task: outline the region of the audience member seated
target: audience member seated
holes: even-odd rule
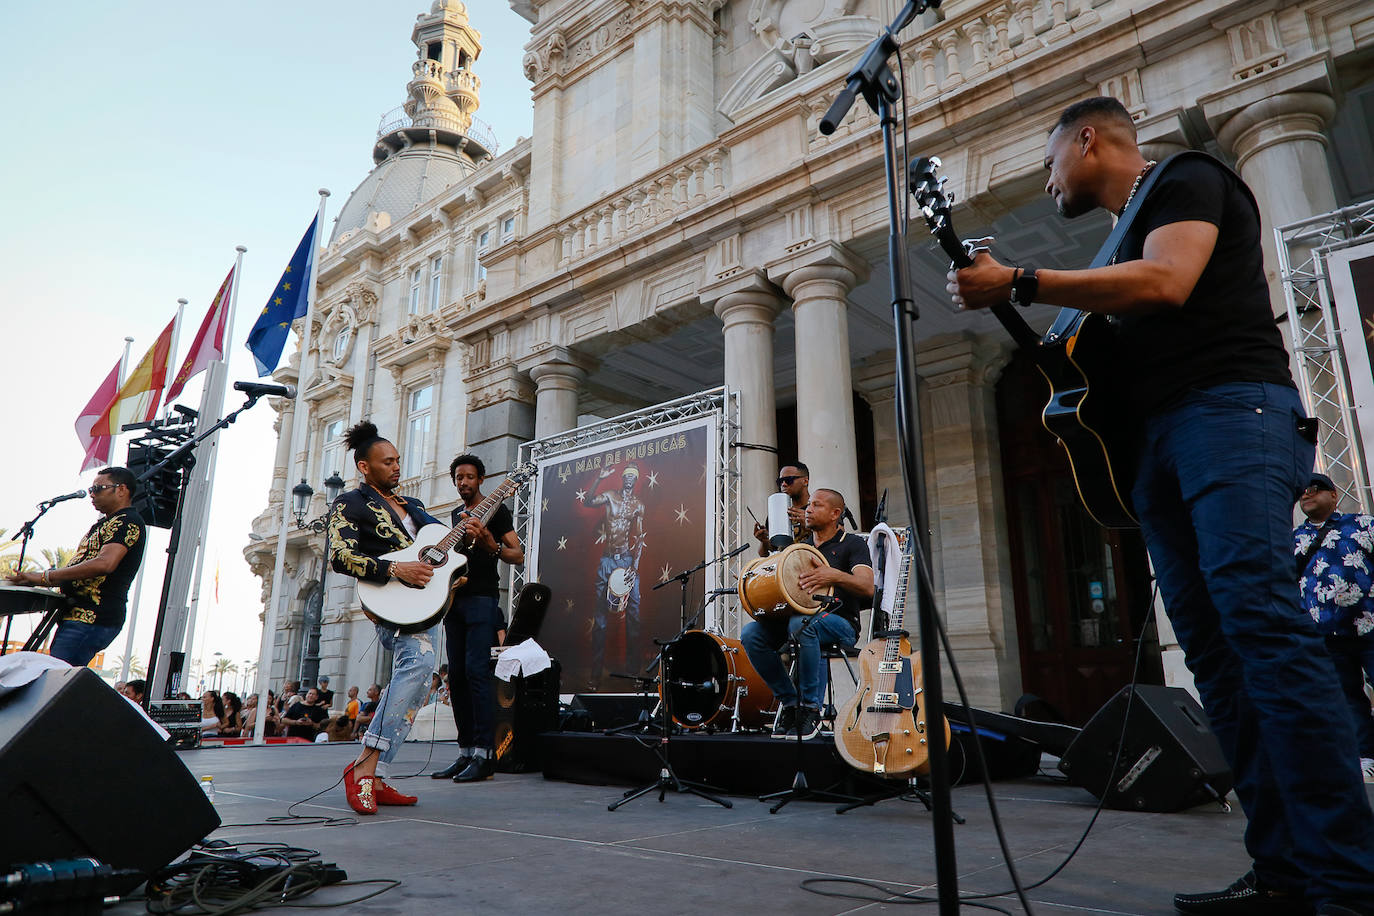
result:
[[[372,684],[367,691],[367,700],[357,718],[353,728],[353,736],[356,737],[365,731],[375,715],[381,694],[380,684]]]
[[[426,706],[440,701],[440,693],[443,687],[443,679],[438,672],[431,675],[431,682],[427,693],[422,704]]]
[[[289,680],[284,683],[282,693],[278,696],[277,705],[277,710],[279,714],[285,711],[291,704],[296,696],[300,691],[299,686],[299,682]]]
[[[344,715],[350,722],[355,721],[361,710],[361,704],[358,698],[358,686],[353,686],[348,689],[347,696],[347,700],[344,711]]]
[[[324,725],[328,717],[327,710],[319,704],[318,691],[312,687],[307,692],[304,699],[292,704],[280,720],[285,727],[286,737],[302,738],[313,741]]]
[[[202,737],[217,737],[219,732],[224,726],[224,708],[223,701],[219,693],[214,690],[207,690],[202,697],[202,706],[201,721]]]
[[[124,683],[121,693],[132,701],[141,705],[146,691],[146,682],[141,679],[135,679]]]
[[[218,733],[219,737],[240,737],[243,727],[243,704],[239,697],[234,692],[225,692],[223,696],[224,716],[223,724]]]
[[[258,699],[257,694],[250,694],[246,699],[242,714],[243,718],[240,733],[240,737],[251,738],[255,736]],[[269,692],[268,714],[264,737],[274,737],[277,733],[277,716],[274,708],[271,704]]]

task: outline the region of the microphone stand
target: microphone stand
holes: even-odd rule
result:
[[[672,676],[672,649],[700,618],[701,610],[694,615],[690,621],[686,620],[689,580],[696,572],[742,553],[750,545],[747,541],[739,547],[727,554],[706,560],[653,586],[652,591],[662,588],[677,580],[681,587],[681,613],[682,629],[669,641],[654,640],[661,649],[652,665],[658,663],[660,674],[660,737],[654,752],[660,763],[659,775],[656,780],[639,788],[629,790],[619,799],[608,805],[608,811],[614,811],[622,805],[657,790],[662,803],[669,788],[677,792],[694,794],[729,809],[733,807],[731,802],[705,791],[714,788],[704,784],[680,779],[673,770],[670,759],[670,740],[674,722],[672,714],[672,698],[674,687]]]
[[[39,513],[20,527],[21,547],[15,567],[15,573],[22,571],[29,542],[35,531],[34,525],[57,503],[51,500],[45,500],[38,505]],[[39,644],[45,636],[47,632],[55,622],[57,615],[66,608],[55,608],[45,614],[34,634],[40,635]],[[0,657],[7,653],[13,615],[7,615],[4,632],[4,638],[0,642]],[[24,651],[31,651],[29,644],[33,642],[32,635],[23,647]]]
[[[910,294],[910,272],[897,171],[895,106],[903,97],[904,88],[886,63],[900,49],[895,35],[928,7],[939,5],[939,0],[908,0],[890,26],[872,44],[846,79],[846,84],[820,122],[821,133],[832,134],[860,93],[878,116],[882,130],[889,223],[888,257],[897,368],[896,374],[897,434],[911,520],[920,551],[918,562],[929,563],[929,539],[916,398],[915,322],[920,315]],[[929,742],[933,840],[940,916],[958,916],[959,901],[948,756],[943,740]],[[944,711],[939,655],[938,623],[933,595],[913,576],[918,593],[918,618],[929,733],[938,736],[944,733]]]

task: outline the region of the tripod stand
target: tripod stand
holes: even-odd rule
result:
[[[838,782],[824,790],[814,790],[810,788],[805,772],[803,738],[799,722],[795,744],[795,759],[796,767],[792,784],[789,789],[759,796],[759,801],[764,802],[776,799],[777,803],[770,808],[770,813],[775,814],[791,801],[802,800],[835,801],[861,804],[862,800],[857,797],[832,791]],[[793,632],[789,632],[788,641],[791,657],[796,660],[794,671],[794,684],[797,689],[798,701],[802,700],[800,687],[802,672],[800,645],[801,639],[826,612],[822,610],[808,618],[804,625]]]
[[[658,711],[660,715],[660,738],[653,751],[661,764],[657,780],[637,789],[626,792],[622,798],[608,805],[608,811],[614,811],[621,805],[657,790],[661,803],[669,789],[681,793],[686,792],[694,794],[727,808],[734,807],[730,801],[708,793],[711,786],[680,779],[672,769],[670,758],[670,741],[674,723],[672,712],[672,697],[676,685],[672,678],[672,647],[676,646],[685,634],[695,626],[701,615],[700,610],[687,621],[688,589],[691,576],[702,569],[742,553],[749,546],[747,542],[726,555],[702,562],[695,567],[681,572],[654,586],[654,591],[676,581],[680,584],[681,594],[680,601],[682,628],[672,640],[654,642],[661,648],[655,662],[659,665],[661,687]],[[632,727],[639,727],[642,723],[638,722]]]

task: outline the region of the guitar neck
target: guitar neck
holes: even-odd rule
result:
[[[484,526],[502,502],[518,488],[519,483],[508,479],[482,500],[467,516],[478,520]],[[460,545],[465,548],[471,545],[461,524],[450,529],[449,533],[442,539],[438,546],[446,551]]]
[[[900,554],[899,569],[895,589],[895,597],[888,627],[894,634],[902,630],[904,611],[908,590],[914,550],[912,542],[915,533],[908,529],[903,537],[899,537]],[[885,661],[896,661],[901,655],[901,635],[892,635],[887,638],[885,649]]]

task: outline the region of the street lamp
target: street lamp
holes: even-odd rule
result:
[[[216,660],[214,667],[217,676],[216,679],[216,689],[217,693],[222,683],[223,670],[218,664],[223,654],[222,652],[217,651],[213,653]]]
[[[329,545],[326,537],[319,587],[319,600],[307,599],[304,624],[305,634],[300,671],[300,680],[303,687],[314,684],[319,672],[319,644],[321,635],[325,582],[329,566]],[[327,526],[327,513],[307,522],[306,518],[315,491],[303,480],[292,489],[294,515],[297,529],[320,533],[325,531]],[[331,506],[344,487],[344,482],[336,470],[323,482],[327,504]]]

